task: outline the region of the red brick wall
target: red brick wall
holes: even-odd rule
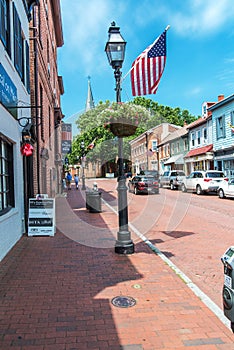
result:
[[[31,56],[30,60],[31,66],[31,104],[35,107],[36,101],[41,108],[31,110],[35,121],[36,115],[38,115],[37,140],[35,144],[33,173],[34,189],[34,193],[46,193],[50,196],[54,196],[59,191],[61,179],[60,173],[62,166],[58,161],[61,154],[61,127],[58,122],[61,118],[60,91],[58,76],[57,57],[57,48],[55,32],[55,17],[52,12],[51,1],[40,0],[40,6],[34,6],[35,15],[30,24],[35,30],[30,30],[31,35],[30,46],[30,50]],[[37,67],[36,77],[34,76],[35,60],[35,56]],[[35,39],[36,41],[36,52],[35,49]]]

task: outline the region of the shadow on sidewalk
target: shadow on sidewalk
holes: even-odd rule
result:
[[[141,344],[121,344],[113,315],[113,308],[115,308],[111,303],[112,298],[122,294],[122,284],[129,283],[130,288],[133,282],[141,280],[143,276],[134,266],[128,256],[115,255],[113,247],[103,247],[99,243],[94,246],[82,243],[75,239],[70,239],[68,232],[73,226],[74,232],[85,230],[79,237],[88,235],[87,227],[90,228],[69,211],[65,202],[69,202],[69,198],[58,198],[56,211],[58,226],[57,231],[54,237],[23,237],[0,264],[0,309],[1,313],[0,324],[0,348],[6,350],[13,348],[18,349],[36,349],[57,350],[64,349],[68,350],[97,349],[142,349]],[[152,254],[145,244],[139,242],[136,246],[136,251]],[[70,197],[70,208],[73,207],[76,194],[72,193]],[[126,310],[121,310],[124,316]],[[106,226],[105,231],[109,231]]]

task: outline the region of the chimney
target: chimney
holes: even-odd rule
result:
[[[218,95],[218,102],[223,100],[224,99],[224,95],[222,94],[223,95]]]

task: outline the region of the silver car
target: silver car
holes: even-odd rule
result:
[[[221,181],[222,182],[224,180],[228,181],[228,177],[227,179],[222,171],[212,170],[202,171],[198,170],[200,171],[195,171],[193,172],[188,176],[184,179],[181,185],[181,190],[184,192],[188,191],[195,192],[199,195],[204,193],[205,192],[217,192],[218,189]]]

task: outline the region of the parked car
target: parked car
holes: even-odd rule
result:
[[[176,189],[178,189],[181,185],[184,178],[186,177],[184,172],[180,170],[169,170],[171,171],[166,171],[161,175],[159,179],[160,183],[160,187],[166,186],[173,190]]]
[[[223,199],[223,198],[227,197],[234,198],[234,179],[230,179],[229,181],[223,180],[219,185],[218,192],[219,198]]]
[[[128,185],[129,192],[132,192],[136,194],[136,195],[142,193],[148,194],[151,193],[159,193],[159,183],[157,179],[156,180],[154,176],[139,175],[137,175],[132,178],[132,179],[129,180]]]
[[[218,189],[220,184],[223,180],[228,180],[225,176],[225,174],[221,171],[213,170],[210,170],[206,171],[195,171],[193,172],[182,181],[181,188],[182,192],[190,191],[195,192],[199,195],[204,193],[205,192],[217,192]]]

